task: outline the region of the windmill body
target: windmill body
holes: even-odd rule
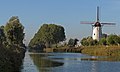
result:
[[[98,25],[101,23],[97,22],[96,23],[93,27],[93,29],[92,36],[93,40],[98,40],[99,41],[102,37],[102,30],[101,25]]]
[[[92,29],[92,36],[93,40],[95,40],[99,41],[102,37],[102,26],[105,25],[115,25],[115,23],[103,23],[99,22],[99,7],[97,7],[97,21],[95,22],[88,22],[84,21],[84,23],[82,20],[81,24],[91,24],[93,28]]]

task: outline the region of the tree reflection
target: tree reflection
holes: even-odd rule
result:
[[[49,71],[50,71],[50,68],[55,67],[62,66],[64,63],[59,62],[50,60],[51,59],[44,58],[47,56],[44,54],[30,54],[30,56],[32,59],[35,65],[37,66],[38,70],[43,72],[44,70],[44,72]]]

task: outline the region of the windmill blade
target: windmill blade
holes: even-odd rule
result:
[[[85,21],[81,21],[80,24],[94,24],[96,22],[91,22]]]
[[[116,23],[100,23],[103,25],[116,25]]]
[[[99,6],[97,6],[97,22],[99,22]]]

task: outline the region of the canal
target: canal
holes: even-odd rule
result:
[[[84,59],[93,58],[97,58],[99,57],[84,55],[86,54],[76,53],[32,53],[26,52],[22,68],[21,67],[21,72],[120,72],[120,62],[118,61],[103,61],[91,60],[93,61],[89,60],[82,60]]]

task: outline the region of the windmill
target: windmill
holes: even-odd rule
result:
[[[92,36],[93,40],[95,40],[99,41],[102,37],[102,29],[103,25],[115,25],[115,23],[103,23],[99,21],[99,7],[97,7],[97,11],[96,22],[93,22],[81,21],[81,24],[91,24],[92,25],[92,29],[93,33],[92,31]]]

